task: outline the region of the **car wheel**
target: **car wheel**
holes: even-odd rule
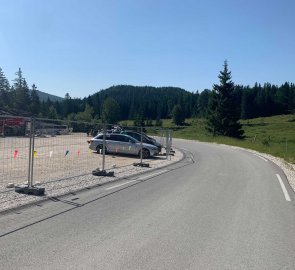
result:
[[[150,157],[150,153],[148,149],[143,149],[142,152],[142,158],[145,159]],[[140,154],[141,154],[139,151],[139,156],[140,158]]]

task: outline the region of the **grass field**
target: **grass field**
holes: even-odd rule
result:
[[[181,127],[176,127],[171,120],[163,120],[163,127],[173,129],[173,138],[180,138],[196,140],[207,142],[212,142],[242,147],[251,149],[283,158],[288,162],[295,163],[295,115],[281,115],[271,117],[259,118],[242,121],[244,132],[245,130],[245,139],[242,140],[219,136],[214,137],[206,131],[206,124],[204,119],[187,119],[186,122],[187,126]],[[125,122],[125,124],[132,125],[131,121]]]

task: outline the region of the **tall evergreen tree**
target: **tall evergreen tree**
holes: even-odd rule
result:
[[[1,68],[0,69],[0,107],[6,108],[4,107],[10,107],[11,105],[10,91],[10,87],[9,82],[5,76]]]
[[[14,105],[16,109],[24,111],[29,111],[30,99],[29,89],[26,81],[22,74],[21,68],[19,68],[18,72],[14,73],[17,77],[13,80],[14,82],[13,86],[14,92]]]
[[[172,111],[172,117],[173,121],[176,125],[180,125],[184,124],[185,118],[185,113],[180,104],[176,104],[178,105],[175,105]]]
[[[30,110],[33,115],[37,116],[40,112],[41,105],[39,97],[37,92],[37,88],[35,84],[33,84],[32,87],[30,95],[31,95],[31,99]]]
[[[102,114],[101,112],[102,117],[102,121],[106,123],[113,124],[117,123],[118,120],[120,120],[120,116],[119,118],[120,113],[120,109],[119,105],[113,98],[109,97],[104,102],[102,108]]]
[[[94,112],[93,107],[92,107],[87,103],[85,107],[85,110],[83,112],[79,112],[77,115],[77,120],[88,122],[91,122],[93,119],[93,114]]]
[[[54,106],[52,104],[49,108],[48,114],[48,118],[51,119],[57,119],[58,117],[57,112]]]
[[[197,112],[199,117],[205,117],[207,115],[207,111],[209,100],[211,95],[211,91],[207,89],[206,89],[200,93],[198,100],[198,110]]]
[[[231,80],[231,73],[228,69],[227,60],[224,63],[224,69],[220,73],[218,77],[220,81],[220,84],[214,84],[211,98],[209,104],[207,119],[207,129],[215,135],[220,135],[232,137],[236,137],[241,138],[243,134],[242,125],[238,122],[239,117],[235,104],[234,88],[234,84]]]
[[[244,89],[242,94],[241,107],[241,119],[247,119],[251,118],[252,114],[252,108],[253,106],[251,96],[249,89]]]

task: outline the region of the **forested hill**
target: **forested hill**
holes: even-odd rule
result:
[[[143,87],[135,86],[121,85],[112,87],[100,91],[85,99],[83,103],[87,103],[94,108],[94,115],[101,115],[103,102],[109,97],[113,98],[118,103],[120,110],[120,119],[134,119],[140,115],[145,119],[169,118],[175,105],[180,105],[185,118],[192,117],[205,117],[207,110],[209,101],[212,94],[211,90],[206,89],[201,92],[192,93],[180,88],[170,87]],[[268,83],[263,84],[255,83],[254,87],[238,85],[234,85],[235,107],[241,119],[246,119],[276,115],[294,113],[295,111],[295,84],[287,82],[279,86]]]
[[[29,87],[25,79],[20,68],[11,86],[0,67],[0,110],[9,112],[12,111],[16,114],[23,115],[29,115],[47,118],[57,118],[73,120],[90,121],[94,119],[101,119],[106,122],[110,117],[114,121],[130,119],[149,120],[157,120],[165,118],[170,118],[175,112],[183,118],[198,117],[204,117],[207,113],[208,105],[212,99],[212,91],[207,89],[200,92],[193,93],[177,87],[162,87],[119,85],[105,89],[84,98],[73,98],[67,93],[64,99],[59,98],[54,100],[47,95],[47,99],[40,98],[40,95],[35,84]],[[262,85],[257,83],[253,86],[234,85],[234,108],[241,119],[246,119],[284,114],[295,113],[295,84],[287,82],[279,86],[268,83]]]
[[[38,90],[36,90],[36,92],[38,95],[41,102],[46,101],[49,99],[50,101],[54,102],[56,101],[60,102],[64,99],[61,97],[57,97],[59,96],[49,94]]]
[[[172,110],[175,104],[186,104],[187,110],[187,116],[190,116],[192,112],[191,110],[194,102],[194,94],[191,93],[183,89],[174,87],[151,87],[145,86],[145,87],[126,85],[120,85],[116,86],[113,86],[107,89],[102,90],[87,98],[87,102],[93,107],[95,115],[100,115],[103,102],[109,97],[113,98],[118,103],[120,110],[120,119],[134,119],[139,116],[144,116],[145,119],[158,119],[168,117]]]

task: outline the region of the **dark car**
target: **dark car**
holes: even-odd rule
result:
[[[143,143],[150,144],[156,146],[158,149],[160,153],[163,146],[154,139],[147,136],[146,134],[142,133],[142,139]],[[140,133],[133,131],[126,130],[121,133],[126,134],[134,138],[138,141],[140,142],[141,140],[141,133]]]

